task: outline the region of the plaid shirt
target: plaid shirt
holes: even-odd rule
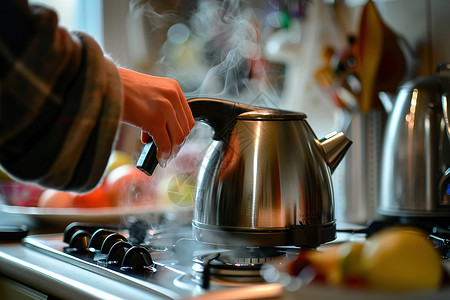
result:
[[[120,119],[123,99],[122,87],[118,71],[115,65],[105,57],[100,47],[90,36],[80,33],[69,33],[57,26],[57,16],[53,11],[40,7],[28,5],[26,1],[12,0],[1,0],[0,7],[0,162],[3,169],[15,179],[34,183],[46,187],[83,192],[94,188],[101,179],[114,143]],[[74,42],[77,38],[83,47],[74,47]]]

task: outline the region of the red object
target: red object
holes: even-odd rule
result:
[[[92,208],[107,207],[111,206],[111,202],[110,198],[102,186],[96,188],[90,192],[85,194],[76,194],[73,199],[73,203],[72,206],[78,208]]]
[[[8,181],[6,182],[0,182],[0,192],[4,202],[9,205],[31,207],[36,206],[38,201],[39,197],[44,190],[34,185],[20,183],[13,181]]]

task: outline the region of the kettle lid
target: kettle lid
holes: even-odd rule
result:
[[[243,113],[237,116],[236,119],[241,120],[250,120],[271,121],[285,121],[298,120],[302,120],[306,119],[306,114],[288,111],[271,109],[259,109]]]
[[[437,66],[435,73],[428,75],[421,76],[410,80],[402,84],[399,88],[402,91],[411,91],[415,89],[421,92],[430,93],[435,93],[439,95],[446,91],[450,91],[450,64],[446,64],[442,63]]]

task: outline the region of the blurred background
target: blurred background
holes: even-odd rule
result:
[[[97,0],[35,1],[31,3],[43,3],[57,10],[62,25],[71,30],[81,30],[91,34],[118,65],[144,73],[177,79],[187,97],[211,96],[240,102],[304,112],[317,137],[321,138],[334,131],[343,131],[354,143],[346,158],[333,175],[337,219],[357,223],[364,223],[376,214],[375,209],[378,200],[380,155],[386,119],[390,108],[383,105],[385,98],[394,93],[402,82],[414,76],[432,74],[438,63],[450,61],[450,28],[446,17],[450,11],[450,0],[373,0],[375,9],[371,8],[366,0],[266,0],[262,1],[240,0],[215,1],[211,0],[156,1],[148,0]],[[123,125],[117,149],[128,152],[135,160],[141,148],[139,130]],[[200,128],[197,134],[207,140],[209,135],[201,134],[209,128]]]

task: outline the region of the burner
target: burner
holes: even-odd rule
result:
[[[275,259],[280,259],[280,261],[287,261],[289,255],[297,255],[300,249],[296,249],[277,248],[273,247],[265,248],[253,247],[225,251],[217,250],[211,253],[198,256],[193,259],[194,263],[192,267],[196,279],[201,281],[203,287],[208,289],[210,277],[215,279],[232,282],[248,283],[264,281],[260,273],[261,267],[266,263],[272,262]]]
[[[232,265],[236,267],[251,266],[259,265],[263,264],[267,262],[273,262],[274,257],[278,257],[286,254],[286,252],[277,250],[274,248],[264,248],[253,247],[249,248],[228,251],[223,253],[216,259],[224,264],[228,265]]]

